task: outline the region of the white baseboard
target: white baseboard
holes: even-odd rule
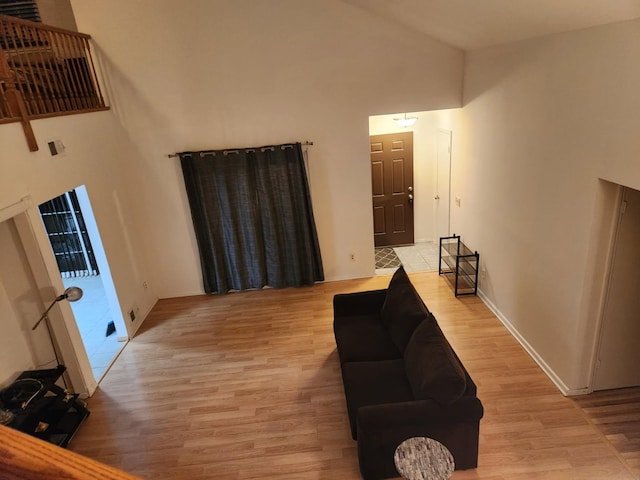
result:
[[[520,333],[517,329],[498,309],[481,290],[478,290],[478,296],[485,304],[496,316],[521,345],[560,391],[565,396],[583,395],[591,392],[588,388],[576,389],[570,389]]]

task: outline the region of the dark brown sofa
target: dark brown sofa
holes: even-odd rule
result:
[[[479,422],[483,415],[483,407],[476,395],[476,386],[443,334],[434,316],[430,313],[401,267],[393,276],[388,289],[338,295],[334,296],[334,331],[341,365],[343,382],[352,437],[357,441],[360,471],[365,480],[398,477],[393,460],[394,450],[402,441],[415,436],[424,436],[436,439],[445,445],[453,455],[456,469],[468,469],[477,467]]]

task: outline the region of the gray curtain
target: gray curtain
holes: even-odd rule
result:
[[[201,260],[204,288],[207,293],[225,293],[231,290],[244,290],[270,286],[276,288],[308,285],[324,280],[322,264],[304,164],[301,143],[265,147],[197,152],[184,152],[179,154]]]

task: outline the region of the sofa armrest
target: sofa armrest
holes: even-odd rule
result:
[[[368,406],[359,408],[357,414],[357,429],[358,455],[360,470],[365,480],[395,477],[398,476],[393,459],[395,450],[400,443],[409,438],[419,436],[432,438],[444,444],[453,455],[456,470],[473,468],[477,467],[479,432],[479,422],[483,415],[483,408],[479,398],[466,396],[447,406],[442,406],[432,400],[425,400]]]
[[[386,297],[386,289],[374,290],[361,292],[342,294],[336,294],[333,300],[334,314],[334,318],[346,316],[374,314],[380,313]]]
[[[357,414],[358,438],[360,438],[360,432],[374,433],[389,429],[393,429],[409,427],[418,427],[422,426],[428,429],[433,424],[448,424],[458,422],[478,422],[482,417],[484,412],[482,404],[477,397],[469,396],[463,396],[451,405],[443,406],[431,399],[367,406],[359,408]],[[419,436],[429,436],[424,433]]]

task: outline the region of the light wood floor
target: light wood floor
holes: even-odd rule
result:
[[[258,291],[222,296],[198,296],[160,301],[88,403],[92,413],[69,446],[74,451],[148,479],[247,479],[270,478],[301,479],[358,479],[356,444],[351,440],[332,328],[332,298],[335,293],[387,287],[389,276],[369,279],[326,283],[309,288]],[[639,475],[637,430],[630,436],[636,454],[618,453],[612,444],[619,434],[601,431],[595,406],[563,397],[515,340],[477,297],[455,299],[449,287],[435,273],[411,274],[413,282],[477,384],[478,394],[486,409],[481,425],[479,467],[475,470],[455,472],[453,479],[515,480],[524,479],[632,479]],[[638,402],[633,407],[623,408],[619,415],[638,418]]]

